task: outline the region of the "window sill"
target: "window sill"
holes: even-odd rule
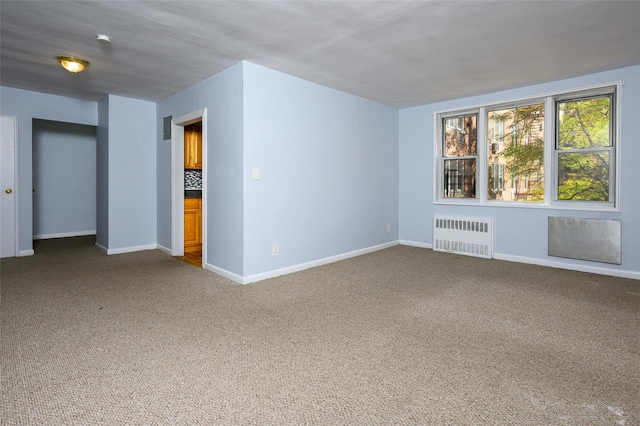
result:
[[[437,205],[462,206],[474,207],[507,208],[559,210],[586,211],[619,213],[621,209],[610,204],[606,204],[594,205],[586,203],[577,203],[573,204],[559,203],[545,203],[541,202],[537,203],[529,202],[489,201],[481,202],[478,200],[437,200],[432,204]]]

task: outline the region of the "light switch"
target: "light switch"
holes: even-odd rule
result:
[[[260,170],[257,168],[253,168],[252,175],[253,176],[253,180],[259,180],[260,178]]]

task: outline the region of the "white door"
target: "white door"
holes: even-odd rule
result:
[[[0,123],[0,216],[0,257],[12,257],[16,256],[16,214],[17,196],[15,183],[16,175],[16,117],[2,115]]]

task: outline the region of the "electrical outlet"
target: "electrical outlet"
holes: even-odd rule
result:
[[[390,233],[391,231],[391,226],[389,223],[387,226],[387,232]]]
[[[279,254],[279,244],[278,246],[277,244],[272,246],[272,256],[278,256]]]

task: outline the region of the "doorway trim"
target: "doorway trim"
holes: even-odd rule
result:
[[[171,189],[172,235],[171,256],[184,256],[184,126],[201,121],[202,125],[202,172],[203,176],[202,191],[202,267],[204,268],[207,257],[207,180],[207,133],[207,109],[204,108],[173,119],[171,123]]]
[[[34,254],[32,250],[21,253],[20,251],[19,204],[19,196],[20,192],[19,188],[18,157],[19,146],[18,121],[18,116],[2,114],[1,117],[4,119],[10,119],[13,123],[13,138],[12,145],[8,150],[4,151],[5,155],[9,152],[13,166],[13,180],[12,184],[13,206],[13,214],[14,218],[13,222],[14,232],[14,249],[13,256],[25,256]],[[3,192],[6,188],[2,188]]]

